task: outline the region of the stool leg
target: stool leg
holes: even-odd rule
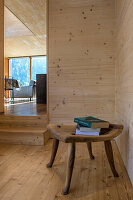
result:
[[[63,190],[62,189],[62,194],[65,195],[69,193],[69,190],[72,176],[74,164],[75,156],[75,143],[73,142],[74,143],[70,143],[68,147],[68,161],[67,168],[66,177],[65,186]]]
[[[96,159],[95,158],[92,152],[92,143],[91,142],[87,142],[87,146],[89,153],[91,161],[92,160]]]
[[[114,161],[113,153],[111,141],[106,141],[104,142],[106,154],[111,168],[112,172],[114,176],[115,177],[119,177],[119,176],[115,168]]]
[[[54,139],[53,140],[53,144],[51,157],[50,161],[46,166],[47,168],[51,168],[55,159],[56,154],[58,149],[59,141],[60,140]]]

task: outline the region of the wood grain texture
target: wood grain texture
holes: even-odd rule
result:
[[[5,7],[6,5],[5,12],[5,56],[8,57],[28,56],[35,55],[46,55],[46,0],[35,0],[37,1],[31,0],[32,1],[23,0],[21,1],[17,0],[10,1],[12,0],[5,0]]]
[[[31,128],[25,127],[26,128],[19,127],[21,128],[16,127],[12,127],[10,128],[5,126],[5,127],[0,128],[0,144],[15,144],[32,145],[43,145],[47,142],[48,138],[47,135],[49,135],[46,128],[30,127]]]
[[[10,128],[17,127],[15,128],[19,127],[20,128],[27,127],[31,128],[35,127],[46,128],[48,122],[47,115],[42,115],[38,116],[40,115],[33,116],[23,115],[25,116],[17,115],[0,115],[0,126],[1,128],[6,126]]]
[[[116,168],[118,169],[120,176],[119,178],[114,178],[110,169],[106,156],[104,149],[104,145],[97,143],[94,144],[93,149],[96,159],[92,161],[88,157],[88,152],[85,144],[76,144],[76,155],[74,168],[72,180],[70,193],[67,197],[61,195],[61,190],[64,184],[65,178],[66,165],[67,155],[67,147],[62,142],[60,145],[57,157],[54,165],[52,169],[48,169],[45,167],[49,159],[51,153],[52,141],[51,141],[45,146],[38,146],[4,145],[0,144],[0,200],[7,200],[11,199],[16,200],[56,200],[54,199],[63,200],[89,200],[87,199],[96,200],[129,200],[133,199],[133,190],[128,176],[115,143],[113,141],[113,151],[114,149]]]
[[[75,148],[76,142],[78,142],[83,143],[83,142],[87,143],[87,147],[90,155],[91,160],[94,160],[94,157],[92,153],[92,149],[91,142],[103,142],[104,140],[106,154],[110,165],[110,167],[114,176],[115,177],[119,177],[119,176],[115,168],[113,153],[112,147],[111,140],[112,139],[117,136],[122,132],[122,127],[119,125],[114,125],[114,126],[110,124],[109,128],[108,128],[101,130],[100,135],[101,136],[91,136],[75,135],[76,130],[76,126],[64,125],[50,125],[50,123],[47,127],[49,132],[52,136],[54,138],[53,142],[53,146],[52,151],[50,162],[47,164],[47,168],[51,168],[55,159],[56,154],[58,147],[59,141],[66,142],[64,143],[69,143],[68,150],[68,160],[66,173],[66,177],[65,186],[62,192],[63,195],[67,195],[69,192],[70,186],[73,170],[74,163],[75,159]]]
[[[4,112],[4,0],[1,0],[0,3],[0,112]]]
[[[12,57],[27,56],[42,55],[46,55],[46,40],[44,40],[43,44],[39,41],[33,36],[21,36],[23,37],[7,38],[5,40],[5,55],[8,57]]]
[[[19,19],[6,7],[4,7],[4,35],[5,39],[8,38],[26,36],[33,36],[33,34]]]
[[[25,102],[23,99],[18,100],[17,98],[16,102],[14,99],[14,104],[8,104],[8,102],[5,106],[5,111],[4,115],[21,116],[42,116],[42,115],[46,116],[47,114],[47,108],[46,110],[47,105],[45,104],[38,104],[34,101],[27,100],[26,98]]]
[[[6,56],[4,59],[4,78],[5,76],[8,77],[9,75],[9,65],[8,58]]]
[[[36,103],[27,103],[21,102],[23,103],[19,104],[8,105],[8,106],[5,113],[0,114],[0,143],[15,144],[36,145],[42,145],[46,144],[46,143],[50,137],[50,136],[47,130],[48,119],[46,111],[46,105],[40,105],[42,104],[37,105]]]
[[[53,144],[51,156],[50,161],[46,166],[47,168],[51,168],[53,165],[56,155],[58,148],[59,144],[59,140],[55,139],[53,139]]]
[[[133,1],[127,0],[116,0],[116,55],[116,118],[117,122],[122,124],[124,125],[124,129],[123,133],[119,138],[117,142],[125,165],[128,171],[128,172],[133,184],[133,173],[132,169],[133,163],[133,65],[133,30],[133,25],[132,21],[133,17]]]
[[[47,128],[49,132],[52,136],[52,137],[57,139],[61,141],[66,143],[77,142],[99,142],[111,140],[116,137],[120,135],[122,133],[123,127],[124,126],[118,125],[109,125],[111,126],[107,129],[102,129],[100,134],[99,136],[95,136],[89,135],[91,136],[81,135],[76,135],[76,125],[63,125],[49,124],[47,127]]]
[[[64,195],[67,195],[69,192],[71,181],[73,172],[75,157],[76,144],[74,141],[73,143],[69,143],[68,146],[68,159],[67,163],[66,176],[65,185],[62,191],[63,196]]]
[[[46,23],[46,0],[35,0],[37,1],[31,0],[30,1],[24,0],[20,0],[22,1],[16,0],[5,0],[5,6],[13,13],[14,13],[21,22],[28,27],[29,31],[30,29],[38,38],[41,34],[42,35],[44,36],[46,33],[46,27],[44,27]]]
[[[114,8],[114,1],[107,0],[107,1],[102,0],[96,1],[95,0],[89,1],[83,0],[75,1],[67,0],[69,1],[61,0],[49,0],[49,47],[48,51],[49,57],[48,61],[49,63],[48,71],[49,75],[49,114],[50,122],[55,123],[73,123],[73,118],[76,116],[94,115],[101,118],[112,121],[114,117],[114,82],[115,78],[114,57]]]
[[[111,141],[106,141],[104,142],[106,154],[110,165],[110,167],[114,176],[115,177],[119,177],[119,176],[115,168],[114,159],[112,147]]]
[[[0,115],[0,143],[15,144],[35,145],[43,145],[47,142],[50,137],[46,127],[48,122],[47,115],[29,116],[6,115],[2,114],[4,115]]]
[[[95,158],[92,152],[92,143],[91,142],[87,142],[87,146],[90,157],[91,160],[94,160]]]

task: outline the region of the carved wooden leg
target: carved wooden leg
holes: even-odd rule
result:
[[[115,178],[116,177],[120,177],[119,176],[115,168],[113,154],[111,141],[106,141],[104,142],[105,146],[105,149],[108,160],[113,174]]]
[[[75,144],[74,142],[69,144],[67,145],[69,145],[68,148],[68,161],[67,168],[66,177],[65,186],[63,190],[62,189],[62,194],[65,195],[69,193],[69,191],[72,175],[73,169],[75,157]]]
[[[95,158],[92,152],[92,146],[91,142],[87,142],[87,145],[90,157],[91,160],[95,159]]]
[[[53,144],[51,157],[50,161],[46,166],[47,168],[51,168],[55,159],[56,154],[58,149],[59,141],[60,140],[54,139],[53,140]]]

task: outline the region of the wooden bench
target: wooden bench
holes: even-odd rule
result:
[[[58,149],[59,141],[66,142],[64,143],[69,143],[68,148],[68,159],[66,177],[65,186],[63,190],[62,189],[62,194],[65,195],[69,193],[69,191],[72,175],[75,157],[75,143],[78,142],[83,142],[87,143],[87,146],[89,153],[91,159],[95,159],[94,158],[92,151],[92,147],[91,142],[104,142],[106,154],[114,177],[118,177],[119,176],[115,168],[113,154],[111,140],[116,137],[122,132],[123,128],[123,126],[121,125],[110,124],[109,128],[107,129],[101,129],[100,136],[91,136],[75,135],[76,131],[76,126],[68,125],[61,125],[49,124],[48,127],[48,129],[51,134],[53,138],[53,145],[51,157],[50,161],[47,165],[47,168],[51,168],[55,159],[56,154]]]

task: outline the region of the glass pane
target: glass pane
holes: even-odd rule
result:
[[[47,72],[47,60],[46,56],[40,56],[38,57],[32,57],[32,80],[36,80],[36,74],[46,74]]]
[[[13,58],[12,61],[12,65],[9,67],[12,67],[12,69],[9,69],[12,74],[12,77],[17,80],[18,80],[19,84],[19,86],[25,86],[29,85],[30,81],[30,58]]]

